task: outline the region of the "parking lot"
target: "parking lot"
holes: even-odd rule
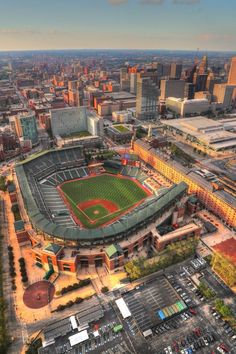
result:
[[[203,280],[215,293],[218,298],[227,299],[227,303],[235,305],[235,301],[230,290],[213,274],[205,261],[200,258],[193,258],[171,269],[163,275],[157,276],[153,279],[148,278],[148,282],[137,285],[135,289],[123,293],[122,297],[128,307],[129,313],[128,317],[123,317],[122,313],[114,300],[121,297],[120,293],[114,294],[111,302],[104,296],[105,301],[102,306],[104,313],[103,317],[98,320],[93,320],[87,329],[88,338],[82,342],[71,347],[68,339],[73,333],[72,328],[68,328],[68,332],[56,339],[56,343],[48,348],[43,348],[42,354],[62,354],[66,353],[79,354],[89,353],[94,354],[136,353],[153,354],[189,354],[196,352],[201,354],[236,353],[236,334],[229,324],[216,311],[214,307],[214,299],[206,300],[197,287],[196,280]],[[186,305],[182,310],[167,316],[162,320],[158,314],[160,309],[164,310],[182,301]],[[122,329],[117,333],[113,330],[117,324],[122,324]],[[68,319],[59,323],[68,327]],[[79,322],[83,322],[80,315]],[[82,306],[76,317],[82,310]]]
[[[133,291],[125,295],[124,294],[124,299],[128,306],[141,332],[143,332],[162,322],[161,318],[157,315],[157,311],[165,307],[173,304],[177,302],[180,298],[176,292],[172,287],[168,281],[164,276],[159,276],[156,280],[149,283],[144,286],[140,286]]]
[[[163,322],[154,328],[153,332],[153,336],[148,339],[148,342],[151,347],[151,352],[160,354],[185,353],[190,353],[197,352],[205,354],[215,353],[236,353],[236,336],[229,324],[222,319],[216,312],[214,308],[214,303],[209,303],[201,294],[198,290],[191,277],[197,272],[203,273],[204,280],[211,279],[211,281],[208,285],[218,294],[218,290],[220,290],[220,296],[227,296],[231,293],[228,288],[220,284],[219,280],[213,277],[207,265],[202,262],[194,260],[185,266],[181,267],[175,271],[166,275],[167,279],[179,295],[189,306],[187,310],[171,319]]]
[[[48,354],[62,354],[66,353],[77,354],[82,354],[89,353],[93,354],[104,353],[108,354],[119,353],[117,354],[126,353],[133,353],[130,348],[130,343],[127,337],[126,331],[121,329],[121,330],[117,332],[113,330],[120,322],[110,304],[107,304],[103,307],[105,311],[99,320],[91,320],[91,325],[82,324],[82,317],[83,304],[81,304],[80,312],[76,313],[75,316],[80,325],[85,327],[80,330],[86,329],[88,334],[88,338],[76,345],[71,346],[69,338],[78,332],[77,328],[73,329],[69,318],[68,317],[60,321],[51,324],[44,329],[44,336],[45,342],[50,342],[53,344],[44,348],[40,348],[39,353]],[[90,307],[86,305],[85,310],[93,308],[100,306],[97,300],[90,300]]]

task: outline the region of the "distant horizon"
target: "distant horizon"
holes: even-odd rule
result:
[[[199,53],[225,53],[229,54],[232,53],[236,53],[236,49],[234,50],[220,50],[214,49],[210,50],[200,49],[199,50],[193,49],[173,49],[155,48],[151,49],[139,48],[135,48],[131,49],[127,48],[61,48],[49,49],[45,48],[43,49],[18,49],[4,50],[0,50],[0,53],[6,53],[31,52],[47,52],[68,51],[118,51],[123,51],[134,52],[138,51],[151,52],[159,52],[157,51],[166,52],[187,52],[191,53],[195,52],[196,54]]]

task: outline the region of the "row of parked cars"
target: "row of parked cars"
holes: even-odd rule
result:
[[[173,287],[179,295],[184,301],[187,305],[191,305],[192,301],[189,296],[183,289],[181,286],[179,286],[175,280],[174,276],[172,275],[168,275],[167,277],[169,281]]]
[[[206,265],[206,261],[202,258],[196,258],[190,261],[191,264],[195,270],[198,270],[205,267]]]
[[[236,344],[236,335],[235,330],[231,327],[229,323],[223,319],[222,318],[216,311],[214,307],[211,310],[212,315],[214,316],[216,320],[218,320],[221,324],[224,331],[230,338],[232,342]]]
[[[211,331],[207,329],[195,328],[189,333],[184,338],[177,341],[174,341],[172,345],[167,347],[161,352],[158,354],[172,354],[176,353],[185,354],[191,354],[195,352],[199,351],[212,345],[217,339],[217,335]],[[209,348],[209,352],[210,354],[210,350]]]

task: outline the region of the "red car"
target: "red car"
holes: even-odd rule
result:
[[[227,354],[229,351],[229,349],[224,345],[226,344],[222,343],[220,344],[220,348],[222,348]]]
[[[199,337],[201,336],[201,332],[200,328],[197,328],[192,331]]]
[[[189,312],[194,315],[198,315],[197,314],[196,310],[195,310],[191,308],[189,308]]]

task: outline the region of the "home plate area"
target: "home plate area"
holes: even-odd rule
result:
[[[77,205],[78,209],[84,213],[91,221],[95,221],[110,214],[112,214],[118,211],[120,211],[119,210],[118,206],[114,203],[108,200],[98,199],[92,199],[94,200],[90,200],[83,202],[82,202]]]

